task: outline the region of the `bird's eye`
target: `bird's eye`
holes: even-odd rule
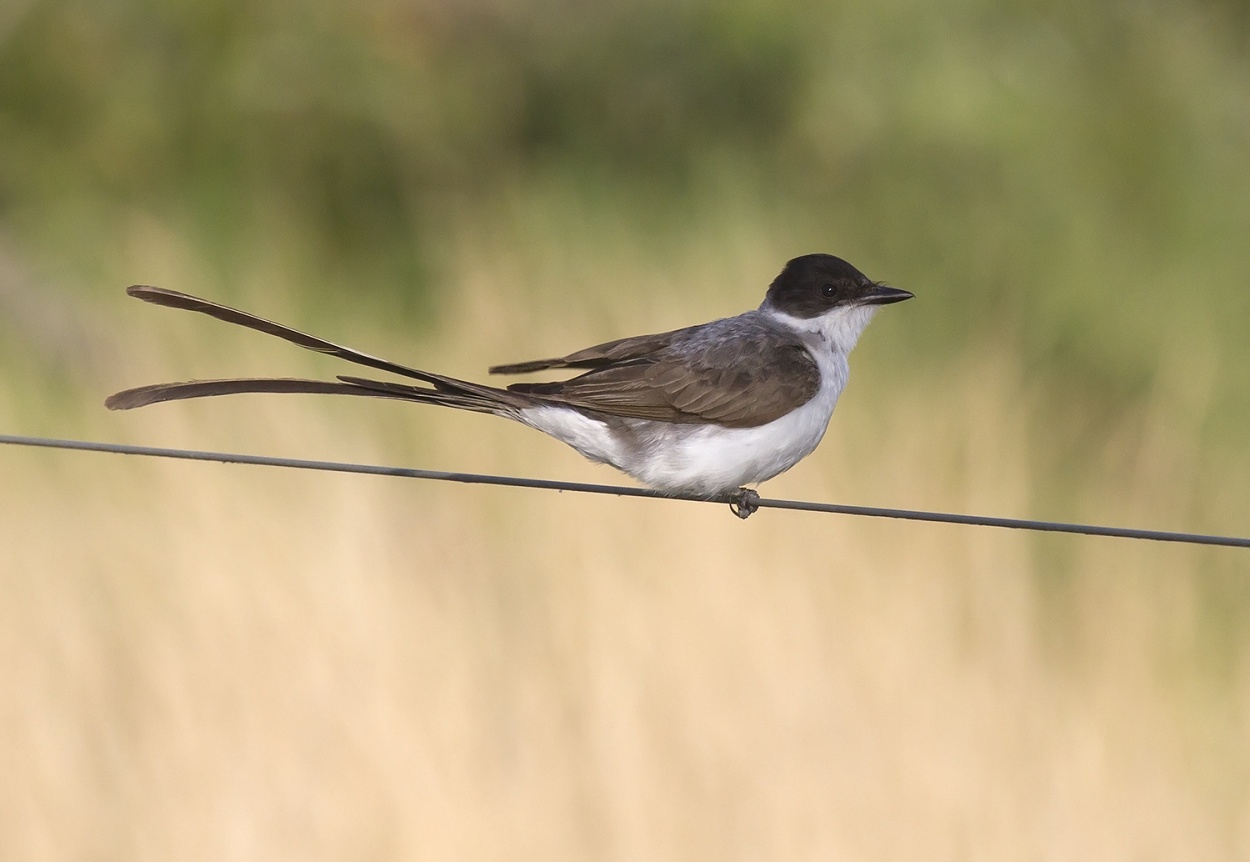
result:
[[[836,286],[830,283],[822,284],[821,291],[822,295],[827,298],[833,298],[836,294]]]

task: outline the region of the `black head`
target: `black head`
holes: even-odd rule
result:
[[[765,304],[779,311],[797,318],[808,319],[820,316],[837,307],[893,303],[912,297],[910,292],[891,288],[872,281],[843,259],[827,254],[809,254],[790,260],[771,285],[766,296]]]

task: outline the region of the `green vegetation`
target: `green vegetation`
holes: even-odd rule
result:
[[[472,377],[486,366],[737,312],[754,303],[787,256],[827,250],[918,296],[869,328],[825,445],[765,494],[1246,535],[1250,510],[1250,23],[1244,3],[718,2],[501,3],[424,0],[5,0],[0,16],[0,427],[11,431],[610,481],[616,477],[517,427],[426,410],[315,399],[242,398],[108,415],[99,404],[110,390],[157,380],[236,373],[334,373],[320,358],[125,299],[123,286],[144,281],[211,296],[395,359]],[[0,708],[0,757],[31,780],[0,789],[1,858],[311,858],[366,854],[392,858],[1247,858],[1250,560],[1240,553],[767,513],[747,523],[694,507],[0,451],[0,633],[0,662],[18,682]]]
[[[553,3],[499,9],[473,4],[217,2],[28,2],[17,4],[0,25],[0,216],[21,259],[67,280],[108,291],[134,271],[124,253],[143,223],[159,223],[203,259],[228,294],[259,267],[321,303],[327,291],[364,290],[382,307],[428,317],[431,295],[456,290],[447,250],[455,226],[493,220],[505,199],[513,221],[541,220],[553,186],[606,235],[584,230],[578,243],[682,257],[691,243],[732,248],[718,216],[732,202],[742,226],[790,250],[832,249],[925,296],[925,313],[908,315],[901,354],[917,362],[948,358],[986,333],[1009,340],[1029,367],[1098,403],[1141,396],[1158,372],[1160,346],[1198,339],[1217,361],[1212,430],[1246,421],[1247,363],[1234,361],[1250,306],[1250,257],[1241,250],[1250,220],[1247,111],[1250,95],[1244,16],[1237,4],[1126,4],[1087,9],[890,2],[862,9],[753,2],[608,4],[590,11]]]

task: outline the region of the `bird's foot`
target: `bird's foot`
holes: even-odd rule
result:
[[[741,519],[745,520],[759,509],[760,496],[756,491],[746,488],[740,488],[728,497],[728,502],[732,512]]]

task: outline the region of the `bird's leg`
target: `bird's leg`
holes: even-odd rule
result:
[[[742,487],[728,497],[728,502],[732,512],[741,519],[745,520],[759,508],[759,495],[756,491]]]

